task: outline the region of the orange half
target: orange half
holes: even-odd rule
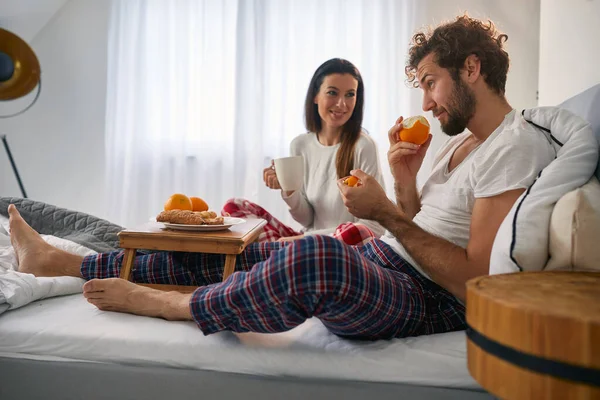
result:
[[[400,141],[410,142],[419,145],[421,145],[426,142],[429,136],[430,128],[430,124],[424,116],[420,115],[408,118],[402,122],[402,128],[399,134]]]
[[[357,185],[359,181],[359,179],[358,178],[354,176],[351,176],[344,180],[344,183],[348,186],[353,187]]]

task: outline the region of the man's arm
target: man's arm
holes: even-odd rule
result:
[[[471,278],[489,273],[490,256],[495,236],[502,222],[524,189],[516,189],[494,196],[476,199],[472,214],[469,239],[466,249],[426,232],[417,225],[390,200],[381,186],[370,176],[359,170],[351,172],[362,181],[362,185],[358,187],[348,187],[339,180],[338,184],[343,201],[350,213],[359,218],[374,219],[391,232],[420,266],[428,273],[431,278],[461,300],[465,300],[465,282]]]
[[[396,202],[401,211],[405,213],[408,218],[412,220],[421,209],[421,203],[415,180],[414,184],[406,185],[401,185],[396,182],[394,185],[395,192]]]
[[[410,220],[407,216],[396,213],[390,218],[390,214],[378,216],[379,222],[389,230],[402,244],[408,252],[430,276],[437,283],[445,288],[458,298],[464,301],[465,297],[465,282],[477,276],[488,274],[492,246],[497,232],[502,222],[519,196],[523,193],[524,189],[516,189],[496,196],[476,199],[472,216],[469,241],[466,250],[444,239],[435,236],[423,230]]]

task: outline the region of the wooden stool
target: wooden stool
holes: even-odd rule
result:
[[[560,272],[524,272],[519,273],[478,277],[467,282],[467,343],[468,367],[471,375],[489,392],[503,399],[600,399],[600,273]]]
[[[223,276],[223,281],[234,272],[237,253],[242,253],[247,245],[255,240],[262,231],[262,227],[268,222],[262,219],[247,219],[246,222],[233,226],[229,229],[217,231],[182,231],[166,229],[162,223],[154,222],[149,222],[138,228],[134,229],[121,231],[118,235],[121,248],[126,249],[120,274],[120,278],[130,280],[132,267],[134,263],[137,249],[141,249],[186,252],[199,252],[215,254],[226,254]],[[182,292],[193,292],[197,286],[187,286],[156,284],[139,284],[161,290],[174,290]]]

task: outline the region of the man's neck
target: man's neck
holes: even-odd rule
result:
[[[478,97],[475,113],[467,126],[470,132],[480,141],[486,140],[502,122],[507,114],[512,110],[512,108],[504,96],[498,96],[497,94],[490,92],[485,92]]]

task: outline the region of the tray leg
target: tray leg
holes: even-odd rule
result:
[[[235,270],[236,256],[235,254],[227,254],[226,256],[224,269],[223,276],[223,280],[227,279],[234,271]]]
[[[136,249],[124,249],[124,255],[123,262],[120,273],[120,278],[123,279],[130,280],[132,267],[134,263],[136,255]]]

